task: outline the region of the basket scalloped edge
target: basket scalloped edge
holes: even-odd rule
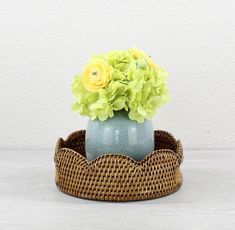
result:
[[[61,191],[70,195],[88,199],[112,201],[127,201],[151,199],[161,197],[172,193],[176,191],[181,187],[183,179],[180,170],[180,166],[183,159],[183,149],[180,140],[177,141],[171,134],[165,131],[155,131],[155,151],[146,156],[143,160],[138,162],[128,156],[112,154],[105,154],[92,161],[87,161],[85,154],[85,130],[81,130],[72,133],[64,140],[60,137],[57,142],[54,159],[56,168],[56,184]]]

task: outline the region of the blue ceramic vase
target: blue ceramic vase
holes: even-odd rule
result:
[[[108,119],[104,121],[94,120],[89,120],[89,122],[86,131],[86,135],[85,146],[87,158],[88,160],[92,160],[104,154],[108,153],[117,154],[121,154],[129,156],[135,160],[138,161],[142,160],[143,158],[154,150],[154,132],[152,122],[146,119],[144,123],[137,123],[136,121],[130,120],[126,111],[122,110],[116,112],[113,118]]]

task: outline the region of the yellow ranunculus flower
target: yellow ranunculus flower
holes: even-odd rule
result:
[[[104,60],[102,59],[95,59],[85,67],[82,78],[82,83],[83,81],[84,86],[88,91],[95,92],[99,90],[100,88],[104,88],[108,83],[110,79],[110,72],[111,72],[109,64]]]
[[[132,55],[134,59],[145,58],[147,62],[149,65],[150,66],[154,68],[158,68],[158,66],[153,60],[150,56],[143,51],[138,49],[139,48],[130,48],[129,50]]]

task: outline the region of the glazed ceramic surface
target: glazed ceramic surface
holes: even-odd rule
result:
[[[90,120],[87,127],[86,132],[86,136],[85,145],[87,157],[88,160],[92,160],[106,153],[121,154],[127,155],[138,161],[143,159],[147,154],[151,153],[154,149],[154,132],[151,120],[147,120],[143,123],[138,123],[129,119],[127,111],[119,111],[115,113],[113,118],[104,121],[94,120]]]

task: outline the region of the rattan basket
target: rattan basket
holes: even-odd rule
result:
[[[170,194],[178,190],[182,184],[182,175],[180,171],[180,165],[183,159],[183,149],[180,141],[175,139],[171,134],[165,131],[155,131],[155,151],[146,156],[142,161],[138,162],[127,156],[123,155],[106,154],[90,162],[86,160],[85,151],[85,130],[81,130],[70,134],[66,140],[59,138],[57,142],[55,153],[56,179],[56,184],[61,191],[70,195],[88,199],[111,201],[123,201],[144,200],[156,198]]]

